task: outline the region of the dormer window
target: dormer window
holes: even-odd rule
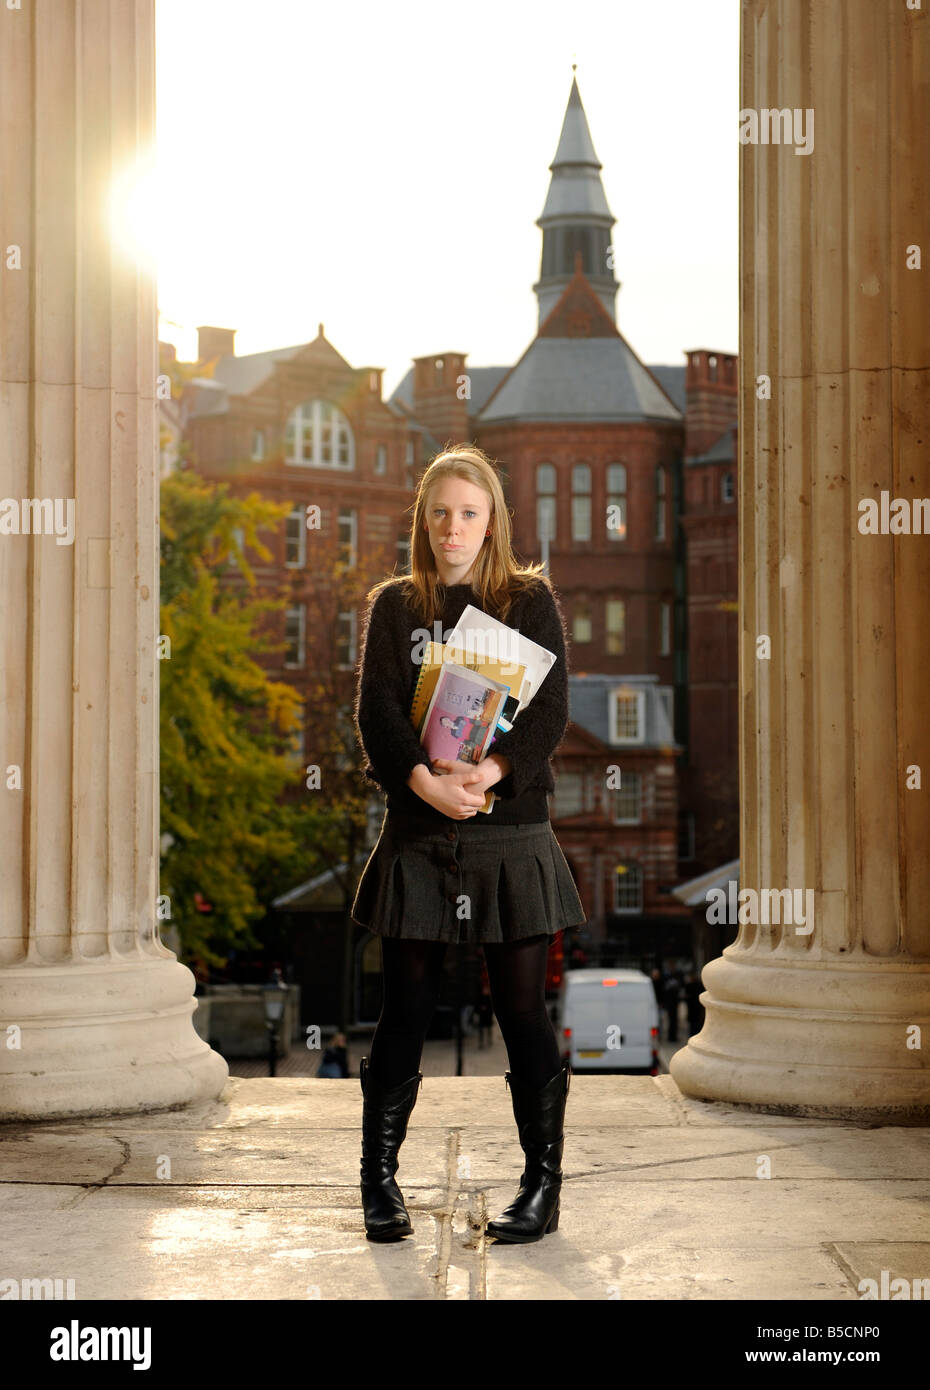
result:
[[[618,687],[609,692],[609,732],[610,742],[616,744],[642,744],[645,739],[645,711],[646,695],[645,691],[628,687]]]

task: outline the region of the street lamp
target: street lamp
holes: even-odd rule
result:
[[[275,1077],[276,1047],[278,1032],[284,1014],[288,991],[288,987],[278,975],[274,980],[264,986],[263,995],[265,1021],[269,1037],[269,1076]]]

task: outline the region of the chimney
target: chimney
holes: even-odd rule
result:
[[[465,367],[465,353],[442,353],[414,359],[413,414],[442,445],[448,440],[458,443],[467,441],[469,404],[467,396],[468,388]]]
[[[706,452],[738,418],[738,359],[736,355],[719,353],[708,349],[688,351],[686,373],[686,410],[685,417],[687,458],[698,457]]]
[[[234,356],[235,352],[234,341],[237,330],[212,326],[198,326],[198,362],[204,362],[212,358],[225,355]]]

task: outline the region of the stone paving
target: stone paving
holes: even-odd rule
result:
[[[72,1278],[77,1299],[674,1300],[858,1300],[862,1278],[930,1278],[930,1131],[916,1128],[871,1128],[758,1114],[685,1099],[671,1077],[575,1076],[568,1102],[560,1230],[529,1246],[505,1246],[484,1237],[483,1226],[514,1196],[522,1159],[503,1075],[439,1076],[426,1072],[397,1175],[412,1214],[415,1236],[394,1245],[375,1245],[364,1238],[358,1181],[362,1097],[358,1080],[230,1077],[221,1100],[179,1111],[0,1128],[0,1193],[4,1278]]]

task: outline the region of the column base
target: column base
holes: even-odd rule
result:
[[[761,964],[757,955],[731,947],[703,969],[705,1017],[703,1029],[670,1059],[669,1071],[682,1093],[697,1099],[723,1102],[769,1113],[898,1125],[930,1125],[930,964],[879,962],[866,957],[828,963],[790,961],[773,955]],[[914,1047],[914,1024],[920,1029],[920,1047]]]
[[[227,1063],[194,1032],[192,1017],[195,1006],[193,973],[167,951],[164,956],[123,960],[78,961],[66,964],[13,966],[0,971],[0,1047],[0,1121],[24,1121],[173,1109],[219,1097],[228,1077]],[[20,1028],[19,1047],[11,1046],[13,1024]]]

